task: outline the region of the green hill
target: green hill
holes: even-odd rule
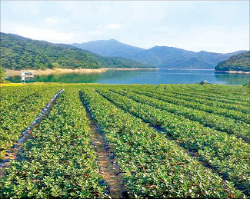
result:
[[[30,39],[16,35],[10,34],[1,33],[1,67],[8,69],[34,69],[59,68],[57,67],[64,68],[115,68],[117,67],[134,68],[151,67],[148,65],[139,63],[131,60],[118,57],[103,57],[99,55],[68,45],[53,44],[45,41],[39,41]]]
[[[250,72],[250,51],[242,53],[241,53],[237,55],[230,57],[228,60],[220,62],[218,64],[215,68],[216,71],[218,72],[233,71],[237,71]]]

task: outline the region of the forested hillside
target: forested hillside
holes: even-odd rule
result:
[[[3,68],[0,66],[0,83],[3,83],[4,81],[5,76],[5,72]]]
[[[242,53],[241,53],[237,55],[231,57],[227,60],[219,63],[218,64],[215,68],[216,71],[240,71],[249,72],[250,70],[250,51]]]
[[[86,51],[77,48],[69,45],[63,45],[53,44],[45,41],[41,41],[33,40],[23,37],[17,35],[1,33],[1,64],[3,68],[10,69],[35,69],[58,68],[104,68],[127,67],[129,68],[134,67],[149,67],[148,65],[142,64],[137,62],[122,58],[118,58],[114,57],[113,58],[105,57]]]

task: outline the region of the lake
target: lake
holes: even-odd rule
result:
[[[67,74],[60,74],[46,75],[36,76],[31,79],[26,79],[26,82],[53,82],[76,83],[95,83],[118,84],[180,84],[186,84],[197,83],[205,80],[213,84],[232,84],[234,85],[245,84],[249,81],[250,75],[246,74],[215,74],[213,70],[178,70],[162,69],[157,71],[122,71],[108,70],[102,73],[84,74],[69,73]],[[17,83],[22,81],[19,75],[14,77],[10,77],[6,80]]]

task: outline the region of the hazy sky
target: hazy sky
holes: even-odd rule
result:
[[[195,51],[199,51],[203,50],[217,52],[230,52],[240,50],[249,50],[249,1],[243,1],[155,1],[51,1],[1,1],[1,31],[7,33],[13,33],[34,39],[50,41],[56,43],[81,43],[94,40],[116,39],[124,43],[145,48],[149,48],[156,45],[177,47]]]

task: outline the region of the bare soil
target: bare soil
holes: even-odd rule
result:
[[[89,124],[92,135],[92,141],[97,154],[97,159],[99,163],[100,169],[100,173],[109,186],[109,190],[111,198],[126,198],[127,196],[125,189],[124,190],[123,179],[122,174],[120,168],[117,164],[117,162],[105,137],[104,133],[103,133],[98,125],[93,118],[93,117],[88,106],[83,100],[80,93],[79,94],[81,99],[84,107],[85,107],[87,114],[88,118],[90,122]]]

